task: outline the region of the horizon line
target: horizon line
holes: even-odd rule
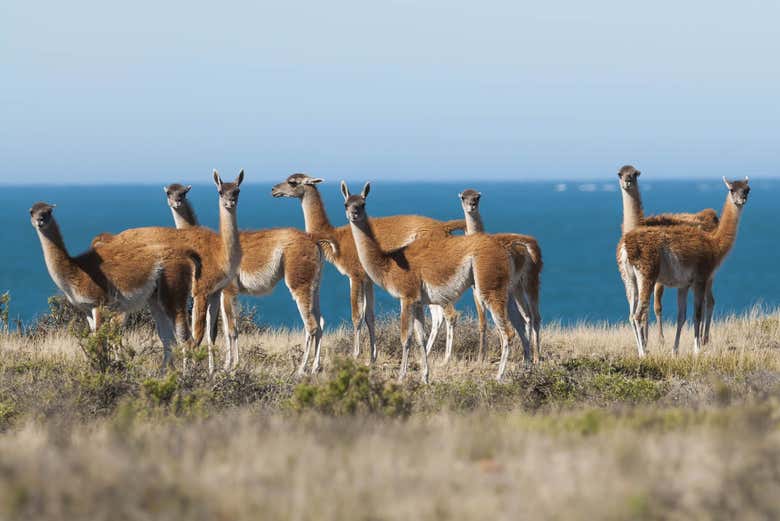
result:
[[[421,180],[409,179],[393,179],[344,177],[332,182],[336,183],[342,179],[349,182],[362,182],[366,181],[399,184],[450,184],[464,182],[499,183],[503,182],[536,184],[547,183],[551,184],[570,183],[603,183],[615,180],[611,177],[587,178],[558,178],[544,179],[522,178],[513,179],[501,178],[460,178]],[[21,183],[0,181],[0,187],[24,188],[45,187],[97,187],[109,185],[114,186],[166,186],[165,182],[159,181],[146,181],[108,180],[103,182],[91,181],[81,182],[77,181],[69,182],[28,182]],[[658,176],[648,180],[642,179],[646,184],[657,181],[670,182],[679,182],[692,181],[705,182],[709,181],[720,182],[721,176],[706,177],[696,176],[685,177],[673,176]],[[750,175],[751,180],[769,181],[780,180],[780,175],[759,175]],[[243,185],[253,185],[270,182],[275,183],[281,182],[277,179],[246,180]],[[213,184],[207,181],[187,183],[196,186],[205,186]],[[167,183],[180,182],[187,182],[181,180],[173,181]]]

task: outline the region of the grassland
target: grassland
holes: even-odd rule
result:
[[[498,352],[485,364],[474,363],[475,329],[466,319],[458,326],[454,362],[442,367],[439,346],[432,362],[432,385],[418,384],[415,362],[409,381],[399,386],[394,380],[399,361],[397,324],[386,319],[379,331],[380,359],[374,368],[350,361],[351,333],[345,329],[329,330],[324,339],[324,372],[316,377],[294,378],[294,369],[302,353],[300,331],[252,331],[241,336],[242,359],[239,371],[209,377],[200,351],[192,371],[158,376],[161,347],[144,322],[120,337],[109,330],[101,341],[122,355],[102,365],[95,363],[95,343],[66,328],[50,325],[29,333],[0,335],[0,519],[195,519],[362,519],[678,519],[767,519],[780,514],[780,312],[756,312],[716,322],[713,342],[699,358],[688,355],[692,334],[686,330],[683,354],[676,357],[652,335],[651,356],[638,360],[628,327],[588,325],[566,328],[550,325],[543,329],[544,363],[530,370],[523,367],[516,352],[504,382],[493,382]]]

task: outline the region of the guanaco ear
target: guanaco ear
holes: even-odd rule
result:
[[[370,182],[366,182],[361,193],[361,195],[365,200],[370,191]]]
[[[217,188],[221,189],[221,187],[223,183],[217,170],[215,169],[214,168],[213,175],[214,181],[217,187]]]
[[[724,183],[729,190],[732,190],[732,184],[727,180],[725,176],[722,177]]]
[[[311,185],[319,184],[320,183],[324,181],[324,179],[320,178],[307,178],[304,182],[304,184]]]
[[[637,170],[635,172],[635,176],[638,177],[641,175],[641,172]]]
[[[167,196],[168,192],[168,188],[167,186],[163,186],[163,190],[166,194]]]
[[[346,183],[343,179],[341,182],[340,180],[340,189],[345,201],[349,198],[351,194],[350,193]]]
[[[464,193],[460,192],[459,191],[458,196],[461,200],[463,198],[463,194]]]
[[[236,185],[239,186],[242,182],[244,178],[244,171],[242,168],[235,181]]]
[[[192,186],[193,185],[187,185],[184,190],[183,193],[185,194],[187,193],[191,190]]]
[[[747,176],[745,176],[745,183],[749,183],[749,177]]]

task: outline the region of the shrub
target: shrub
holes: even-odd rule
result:
[[[101,309],[100,313],[105,317],[104,323],[93,333],[88,327],[74,323],[70,327],[71,332],[77,337],[79,346],[82,350],[91,368],[96,371],[103,372],[110,370],[120,370],[125,368],[128,360],[134,357],[135,352],[125,346],[121,329],[113,314]]]
[[[6,292],[0,295],[0,327],[7,333],[9,329],[9,315],[10,293],[6,291]]]
[[[330,415],[354,415],[360,413],[366,413],[394,417],[407,417],[411,411],[411,401],[408,395],[399,385],[371,376],[368,367],[359,365],[350,359],[340,359],[336,362],[334,377],[322,383],[302,383],[295,388],[290,403],[292,409],[298,411],[313,410]]]

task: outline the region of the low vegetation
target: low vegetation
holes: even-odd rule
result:
[[[415,351],[408,382],[395,382],[400,357],[397,323],[383,320],[378,333],[379,361],[369,369],[366,352],[357,362],[351,359],[351,327],[327,331],[323,341],[324,371],[316,377],[296,378],[293,374],[302,354],[299,331],[246,329],[240,340],[242,360],[237,371],[208,376],[204,358],[196,353],[187,373],[160,374],[161,346],[143,315],[122,332],[108,321],[96,336],[88,336],[62,305],[54,305],[53,314],[27,330],[0,334],[0,519],[440,519],[509,518],[604,519],[773,518],[780,514],[780,312],[759,312],[721,320],[714,325],[714,341],[699,358],[688,355],[692,334],[686,330],[680,357],[654,341],[649,357],[638,359],[629,327],[609,325],[547,326],[543,329],[543,364],[526,369],[517,351],[503,382],[493,381],[498,351],[484,364],[475,363],[475,330],[464,317],[458,325],[454,361],[443,367],[438,346],[432,360],[432,384],[419,384]]]

